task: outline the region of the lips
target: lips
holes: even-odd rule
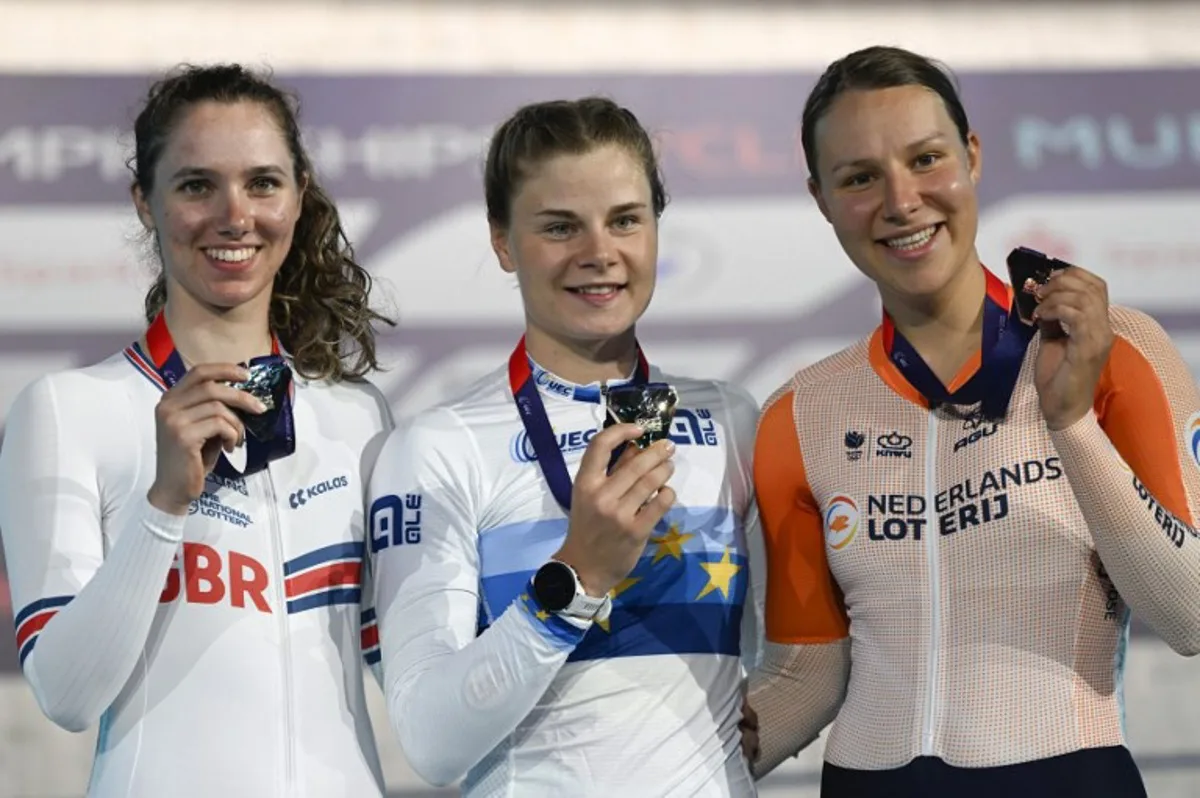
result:
[[[236,248],[222,247],[214,247],[204,248],[203,251],[209,258],[234,265],[248,261],[257,253],[259,247],[249,246]]]
[[[937,223],[904,235],[879,240],[883,244],[892,249],[903,251],[917,250],[929,242],[941,227],[943,223]]]
[[[567,291],[581,295],[602,297],[614,295],[625,287],[625,284],[611,283],[604,283],[584,286],[567,287]]]

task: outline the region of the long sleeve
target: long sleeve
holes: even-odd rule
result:
[[[763,618],[766,584],[766,563],[760,516],[753,483],[753,463],[756,432],[760,409],[755,399],[744,389],[724,382],[716,382],[728,410],[730,473],[729,481],[735,504],[739,509],[745,536],[750,577],[744,602],[739,644],[741,660],[746,671],[751,673],[762,657],[764,627]]]
[[[375,597],[387,704],[392,725],[414,771],[434,785],[447,785],[462,777],[517,727],[538,702],[589,627],[568,622],[539,608],[528,590],[478,636],[479,596],[478,522],[481,512],[481,455],[469,431],[450,410],[427,411],[393,433],[383,448],[372,479],[370,518],[371,550],[374,561]]]
[[[766,555],[760,519],[756,501],[752,498],[747,511],[745,525],[750,573],[742,619],[740,645],[742,664],[748,674],[761,664],[765,644],[763,618],[766,590]]]
[[[765,609],[765,646],[761,664],[750,680],[749,700],[759,719],[760,758],[753,764],[755,777],[759,779],[812,742],[834,718],[845,697],[850,668],[848,620],[840,592],[828,567],[821,515],[808,484],[793,415],[794,392],[787,391],[768,402],[758,428],[754,459],[754,479],[761,517],[767,565]]]
[[[1117,340],[1098,388],[1094,410],[1067,429],[1050,433],[1107,573],[1128,606],[1177,652],[1190,656],[1200,652],[1200,544],[1195,527],[1200,516],[1200,392],[1192,375],[1161,327],[1142,313],[1114,307],[1110,312]]]
[[[383,689],[383,678],[377,618],[374,603],[373,559],[368,555],[364,560],[360,616],[360,632],[361,648],[364,662],[379,687]],[[381,392],[372,386],[371,392],[376,401],[379,414],[379,430],[367,443],[360,459],[360,472],[363,489],[364,517],[369,517],[371,479],[382,448],[395,427],[394,417],[390,407]],[[368,548],[370,543],[370,527],[364,527],[364,534]]]
[[[130,498],[138,504],[132,523],[116,535],[110,551],[104,552],[102,525],[106,522],[96,431],[123,422],[111,417],[112,408],[86,392],[95,388],[66,376],[41,379],[20,393],[9,415],[0,460],[0,527],[16,613],[17,645],[22,668],[44,713],[60,727],[79,732],[95,723],[129,680],[144,649],[166,579],[181,540],[185,518],[159,512],[143,496]]]

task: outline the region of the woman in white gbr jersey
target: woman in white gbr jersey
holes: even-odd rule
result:
[[[487,159],[485,189],[493,246],[502,269],[517,276],[526,314],[526,332],[505,364],[457,396],[417,416],[389,437],[371,484],[371,529],[385,686],[391,721],[416,772],[436,785],[463,778],[467,796],[750,796],[756,792],[740,747],[742,657],[754,655],[757,529],[749,466],[757,406],[747,394],[715,381],[663,375],[642,356],[634,331],[655,287],[658,224],[666,199],[649,137],[633,114],[607,100],[589,98],[525,106],[496,130]],[[603,387],[629,382],[670,381],[680,397],[670,437],[644,450],[628,446],[609,474],[610,455],[641,431],[631,424],[598,431],[604,417]]]
[[[234,65],[182,69],[155,84],[135,122],[133,202],[162,265],[146,300],[147,331],[141,339],[99,364],[43,377],[24,390],[11,409],[0,463],[0,525],[12,587],[21,667],[47,717],[70,731],[100,725],[89,795],[106,797],[380,796],[382,778],[363,695],[362,658],[373,654],[372,613],[364,613],[363,510],[365,471],[391,425],[386,403],[361,376],[376,366],[368,274],[355,263],[332,202],[319,187],[302,146],[292,99],[260,77]],[[251,368],[263,392],[253,395],[228,384],[246,379]]]

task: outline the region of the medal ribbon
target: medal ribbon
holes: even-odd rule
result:
[[[523,335],[510,357],[508,366],[510,385],[519,414],[535,457],[553,496],[565,512],[569,513],[571,505],[571,479],[559,444],[546,412],[526,349],[525,339]],[[646,384],[649,378],[649,366],[639,346],[637,353],[637,363],[631,383],[636,384]]]
[[[277,411],[274,427],[274,438],[264,441],[246,434],[246,464],[244,471],[238,472],[221,452],[212,472],[229,479],[244,477],[265,469],[269,463],[294,453],[296,440],[290,387]],[[188,372],[183,360],[176,349],[161,310],[146,332],[147,353],[136,343],[131,347],[144,361],[148,361],[169,390]],[[281,354],[278,339],[272,334],[272,354],[253,358],[247,366],[286,364]]]
[[[884,310],[882,331],[884,351],[906,379],[929,403],[932,409],[945,405],[972,405],[980,402],[983,416],[990,420],[999,421],[1005,418],[1027,348],[1036,330],[1020,321],[1005,285],[1000,279],[985,269],[987,289],[985,298],[980,367],[963,385],[953,392],[948,391],[913,347],[895,327],[894,322]]]

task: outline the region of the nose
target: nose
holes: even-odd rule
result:
[[[886,176],[884,180],[884,210],[885,218],[888,222],[901,225],[907,223],[909,219],[920,207],[922,203],[918,181],[915,176],[906,170],[899,170]]]
[[[218,231],[220,235],[230,238],[240,238],[250,230],[252,225],[250,206],[243,194],[236,187],[232,187],[224,193],[221,207],[217,210]]]
[[[597,268],[606,268],[615,264],[616,260],[615,254],[616,248],[613,238],[606,227],[591,230],[581,237],[580,265]]]

